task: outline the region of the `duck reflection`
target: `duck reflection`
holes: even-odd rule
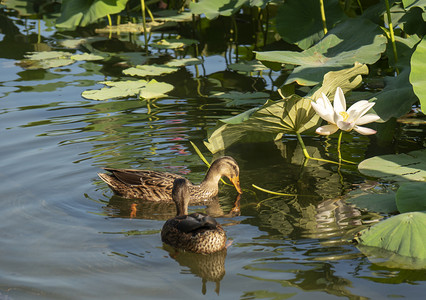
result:
[[[220,281],[224,278],[225,274],[225,261],[227,253],[227,248],[221,251],[206,255],[187,252],[178,251],[172,247],[164,244],[164,249],[168,252],[170,257],[180,264],[179,265],[183,267],[187,267],[191,273],[198,277],[202,278],[202,285],[201,290],[203,295],[205,295],[207,291],[207,282],[210,281],[215,283],[215,291],[217,295],[219,295],[220,289]],[[182,269],[182,273],[187,273],[186,269]]]
[[[104,209],[110,217],[131,218],[157,220],[166,220],[176,216],[176,208],[174,203],[145,201],[141,199],[137,200],[128,200],[116,195],[112,195]],[[238,194],[230,211],[225,213],[221,206],[218,196],[206,201],[199,204],[207,207],[205,209],[207,214],[213,217],[234,217],[240,215],[240,201],[241,195]]]

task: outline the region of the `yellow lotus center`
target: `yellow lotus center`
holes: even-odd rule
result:
[[[345,111],[343,111],[338,114],[341,115],[343,117],[343,121],[347,121],[349,117],[349,114]]]

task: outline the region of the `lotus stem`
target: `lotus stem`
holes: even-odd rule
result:
[[[301,136],[300,133],[296,132],[296,135],[300,144],[302,148],[302,150],[304,154],[305,158],[309,160],[309,159],[326,162],[336,164],[341,164],[339,163],[334,161],[318,158],[314,158],[310,156],[308,152]]]
[[[386,8],[387,15],[389,28],[390,34],[390,38],[392,43],[392,47],[395,61],[395,65],[396,65],[397,61],[398,61],[396,44],[395,39],[393,27],[390,10],[389,0],[385,0]],[[395,66],[396,73],[399,74],[399,71],[397,67]]]
[[[326,35],[328,31],[327,29],[325,13],[324,5],[324,1],[323,0],[319,0],[320,4],[321,18],[322,19],[324,35]]]
[[[341,143],[343,132],[344,131],[340,131],[338,140],[337,153],[338,151],[339,165],[340,165],[342,161],[348,163],[353,164],[357,164],[357,163],[347,160],[343,159],[341,153]]]
[[[259,190],[270,194],[284,196],[290,196],[295,197],[298,195],[296,194],[291,194],[276,192],[262,188],[254,184],[252,184],[253,187]]]

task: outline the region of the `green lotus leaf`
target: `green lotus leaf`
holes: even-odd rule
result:
[[[347,193],[345,201],[348,203],[354,204],[358,208],[379,213],[394,213],[398,211],[395,201],[395,192],[391,190],[385,189],[375,190],[377,189],[369,189],[365,190],[361,189],[357,189]]]
[[[357,237],[355,238],[360,245],[375,247],[387,250],[402,256],[414,258],[422,260],[426,260],[426,212],[409,212],[391,217],[372,226],[358,233]]]
[[[269,61],[281,63],[299,65],[293,71],[287,79],[286,84],[296,82],[301,85],[314,85],[322,81],[324,75],[330,71],[338,70],[355,64],[355,62],[370,64],[374,63],[380,58],[381,54],[386,48],[387,39],[383,36],[379,27],[373,23],[365,19],[350,19],[332,29],[328,33],[319,43],[308,49],[302,52],[282,51],[256,52],[256,59],[263,61]]]
[[[173,85],[166,83],[162,82],[158,82],[155,80],[151,80],[143,87],[141,89],[139,94],[140,98],[147,100],[150,99],[154,99],[161,98],[167,96],[166,94],[172,90],[174,89]]]
[[[418,7],[422,9],[424,12],[426,9],[426,0],[402,0],[403,5],[406,10],[411,9],[413,7]]]
[[[30,60],[40,60],[59,59],[63,59],[68,58],[73,54],[67,53],[69,52],[55,51],[44,51],[40,52],[33,52],[24,56]]]
[[[228,65],[229,69],[239,72],[249,73],[262,71],[267,69],[263,64],[258,61],[254,60],[255,61],[250,61],[232,64]]]
[[[219,98],[228,100],[226,104],[226,106],[235,106],[249,104],[261,104],[265,103],[269,96],[269,94],[262,92],[247,93],[243,93],[235,91],[225,93],[223,92],[217,92],[211,95],[210,97]]]
[[[426,80],[425,76],[426,72],[426,36],[424,36],[422,40],[418,45],[412,56],[411,61],[411,71],[409,79],[413,87],[414,92],[419,99],[421,104],[421,106],[423,113],[426,113]]]
[[[129,81],[123,81],[115,82],[109,81],[99,82],[100,84],[104,84],[109,87],[104,87],[98,90],[87,90],[82,93],[82,97],[93,100],[104,100],[116,98],[123,98],[137,95],[142,91],[140,90],[147,85],[147,81],[143,80],[139,80],[135,81],[127,80]]]
[[[225,16],[230,16],[239,10],[240,10],[241,6],[245,4],[248,0],[201,0],[197,2],[191,2],[189,6],[191,13],[198,15],[204,14],[207,19],[212,19],[216,18],[220,15]]]
[[[289,43],[298,45],[302,49],[306,49],[319,41],[324,35],[323,25],[320,10],[320,1],[316,0],[306,0],[302,1],[298,0],[289,0],[279,6],[276,19],[276,25],[277,31],[284,40]],[[328,29],[332,28],[337,21],[341,21],[345,19],[345,15],[338,4],[338,0],[324,1],[325,8],[326,20]]]
[[[198,58],[185,58],[183,59],[174,59],[166,63],[165,65],[171,67],[180,67],[194,65],[202,64],[203,62],[203,60]]]
[[[377,156],[364,160],[358,166],[359,171],[364,175],[368,176],[377,177],[390,181],[426,181],[426,149],[413,151],[405,154],[397,154]]]
[[[192,15],[194,15],[190,12],[183,12],[179,13],[178,11],[174,10],[161,10],[163,11],[159,11],[155,12],[156,17],[155,18],[156,21],[169,22],[191,22],[192,20]]]
[[[199,41],[191,39],[163,39],[161,40],[156,42],[149,45],[155,48],[162,49],[176,49],[181,48],[195,44],[199,44]]]
[[[104,58],[103,56],[87,53],[83,53],[85,54],[80,54],[72,55],[71,58],[77,61],[90,61],[103,60]]]
[[[56,23],[56,27],[63,29],[73,29],[79,26],[85,26],[96,21],[97,20],[111,14],[119,13],[124,9],[128,0],[119,0],[115,1],[103,0],[63,0],[61,7],[61,14]]]
[[[135,67],[133,67],[123,70],[124,75],[135,76],[143,77],[148,76],[157,76],[165,74],[169,74],[175,72],[179,70],[179,68],[167,66],[162,66],[154,64],[152,65],[138,65]]]
[[[396,204],[398,208],[399,212],[403,213],[405,212],[422,211],[426,211],[426,182],[409,182],[401,184],[396,194]]]

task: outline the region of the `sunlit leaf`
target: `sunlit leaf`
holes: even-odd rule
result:
[[[398,254],[404,256],[426,260],[426,212],[410,212],[391,217],[360,232],[356,238],[357,241],[362,245],[381,248]]]
[[[202,59],[194,58],[185,58],[181,59],[174,59],[166,63],[165,65],[171,67],[180,67],[194,65],[202,64],[203,62],[203,60]]]
[[[420,211],[426,211],[426,182],[406,182],[401,185],[396,194],[396,204],[398,208],[399,212],[403,213],[405,212]]]
[[[414,92],[419,99],[423,113],[426,113],[426,80],[425,76],[426,72],[426,36],[424,36],[422,40],[418,45],[412,56],[411,61],[411,66],[410,81],[413,86]]]
[[[192,16],[194,15],[190,12],[179,12],[175,10],[171,10],[167,9],[168,10],[164,10],[155,12],[155,19],[156,21],[169,22],[188,22],[192,21]]]
[[[56,24],[57,27],[63,29],[73,29],[79,26],[85,26],[107,15],[121,12],[125,7],[128,0],[107,1],[103,0],[63,0],[61,6],[61,16],[57,19]]]
[[[366,176],[378,177],[390,181],[426,181],[426,149],[409,152],[405,154],[396,154],[377,156],[362,161],[358,166],[359,171]]]
[[[162,82],[158,82],[155,80],[151,80],[143,87],[141,89],[139,94],[140,98],[148,100],[149,99],[154,99],[161,98],[167,96],[166,94],[172,90],[174,89],[173,85],[166,83]]]
[[[199,41],[191,39],[163,39],[161,40],[156,42],[149,45],[155,48],[164,49],[176,49],[181,48],[195,44],[199,44]]]
[[[72,59],[80,61],[90,61],[103,60],[104,58],[103,56],[87,53],[83,53],[85,54],[80,54],[72,55],[71,58]]]
[[[133,96],[137,95],[142,91],[140,90],[147,85],[147,81],[143,80],[139,80],[135,81],[127,80],[129,81],[121,81],[115,82],[109,81],[99,82],[100,84],[104,84],[108,87],[104,87],[98,90],[87,90],[82,93],[82,97],[93,100],[104,100],[116,98],[121,98]]]
[[[365,19],[351,19],[338,25],[329,32],[319,43],[308,49],[302,52],[286,51],[279,51],[257,52],[255,57],[259,60],[298,65],[289,76],[285,84],[296,82],[302,85],[314,85],[321,81],[323,77],[327,72],[341,69],[355,64],[355,62],[371,64],[377,61],[386,48],[387,39],[382,34],[377,25]]]
[[[152,65],[140,65],[123,70],[123,74],[131,76],[137,76],[141,77],[152,76],[157,76],[165,74],[169,74],[175,72],[179,70],[179,68],[167,66],[162,66],[154,64]]]

